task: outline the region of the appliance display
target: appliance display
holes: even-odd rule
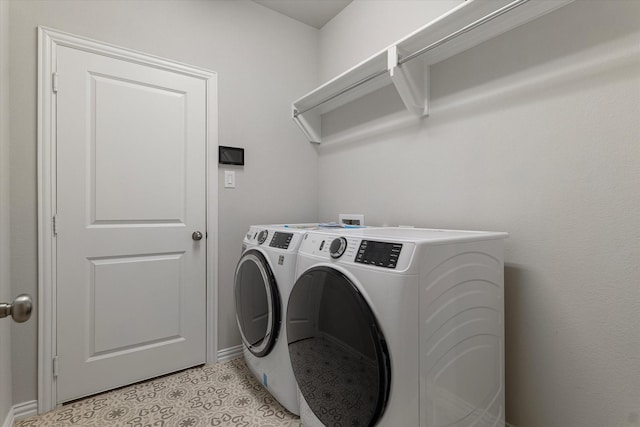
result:
[[[274,232],[273,236],[268,246],[278,248],[284,249],[288,249],[290,243],[293,237],[293,233]]]
[[[390,268],[395,268],[397,263],[398,257],[402,248],[402,244],[398,243],[377,242],[377,241],[362,240],[355,262]]]

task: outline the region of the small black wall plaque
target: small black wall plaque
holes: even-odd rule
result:
[[[240,165],[244,165],[244,149],[237,147],[219,146],[219,164]]]

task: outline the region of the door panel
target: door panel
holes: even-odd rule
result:
[[[206,232],[205,214],[206,86],[204,80],[174,72],[66,47],[57,49],[59,84],[57,99],[57,350],[60,368],[57,383],[58,402],[62,402],[199,364],[205,361],[206,241],[192,241],[191,234],[197,230]]]
[[[176,301],[180,301],[180,279],[183,274],[182,267],[182,254],[171,254],[160,256],[141,256],[90,260],[92,271],[90,289],[90,296],[93,303],[92,330],[89,335],[93,340],[89,357],[93,357],[153,344],[162,344],[169,340],[180,339],[180,310]],[[153,304],[140,304],[147,299]],[[126,298],[119,297],[127,294]]]
[[[185,214],[185,182],[187,141],[185,132],[186,94],[165,88],[151,87],[138,82],[126,81],[91,74],[92,98],[95,110],[93,117],[92,165],[94,221],[107,222],[159,221],[184,222]]]

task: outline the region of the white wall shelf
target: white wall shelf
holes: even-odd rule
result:
[[[418,117],[427,116],[429,112],[429,70],[430,66],[563,6],[574,0],[467,0],[462,4],[421,28],[293,102],[292,109],[293,118],[310,141],[316,143],[322,143],[322,115],[390,84],[394,85],[407,109]]]

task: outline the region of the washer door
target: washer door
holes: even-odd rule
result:
[[[237,265],[235,276],[235,292],[236,318],[244,345],[256,356],[262,357],[268,354],[276,341],[281,319],[280,298],[276,281],[267,261],[263,254],[256,250],[248,250],[242,256]]]
[[[350,279],[337,270],[329,267],[314,267],[303,273],[295,283],[288,302],[286,323],[289,353],[294,373],[300,390],[307,403],[318,419],[327,426],[341,425],[346,426],[373,426],[383,414],[389,394],[390,382],[390,362],[386,343],[372,311],[360,292]]]

